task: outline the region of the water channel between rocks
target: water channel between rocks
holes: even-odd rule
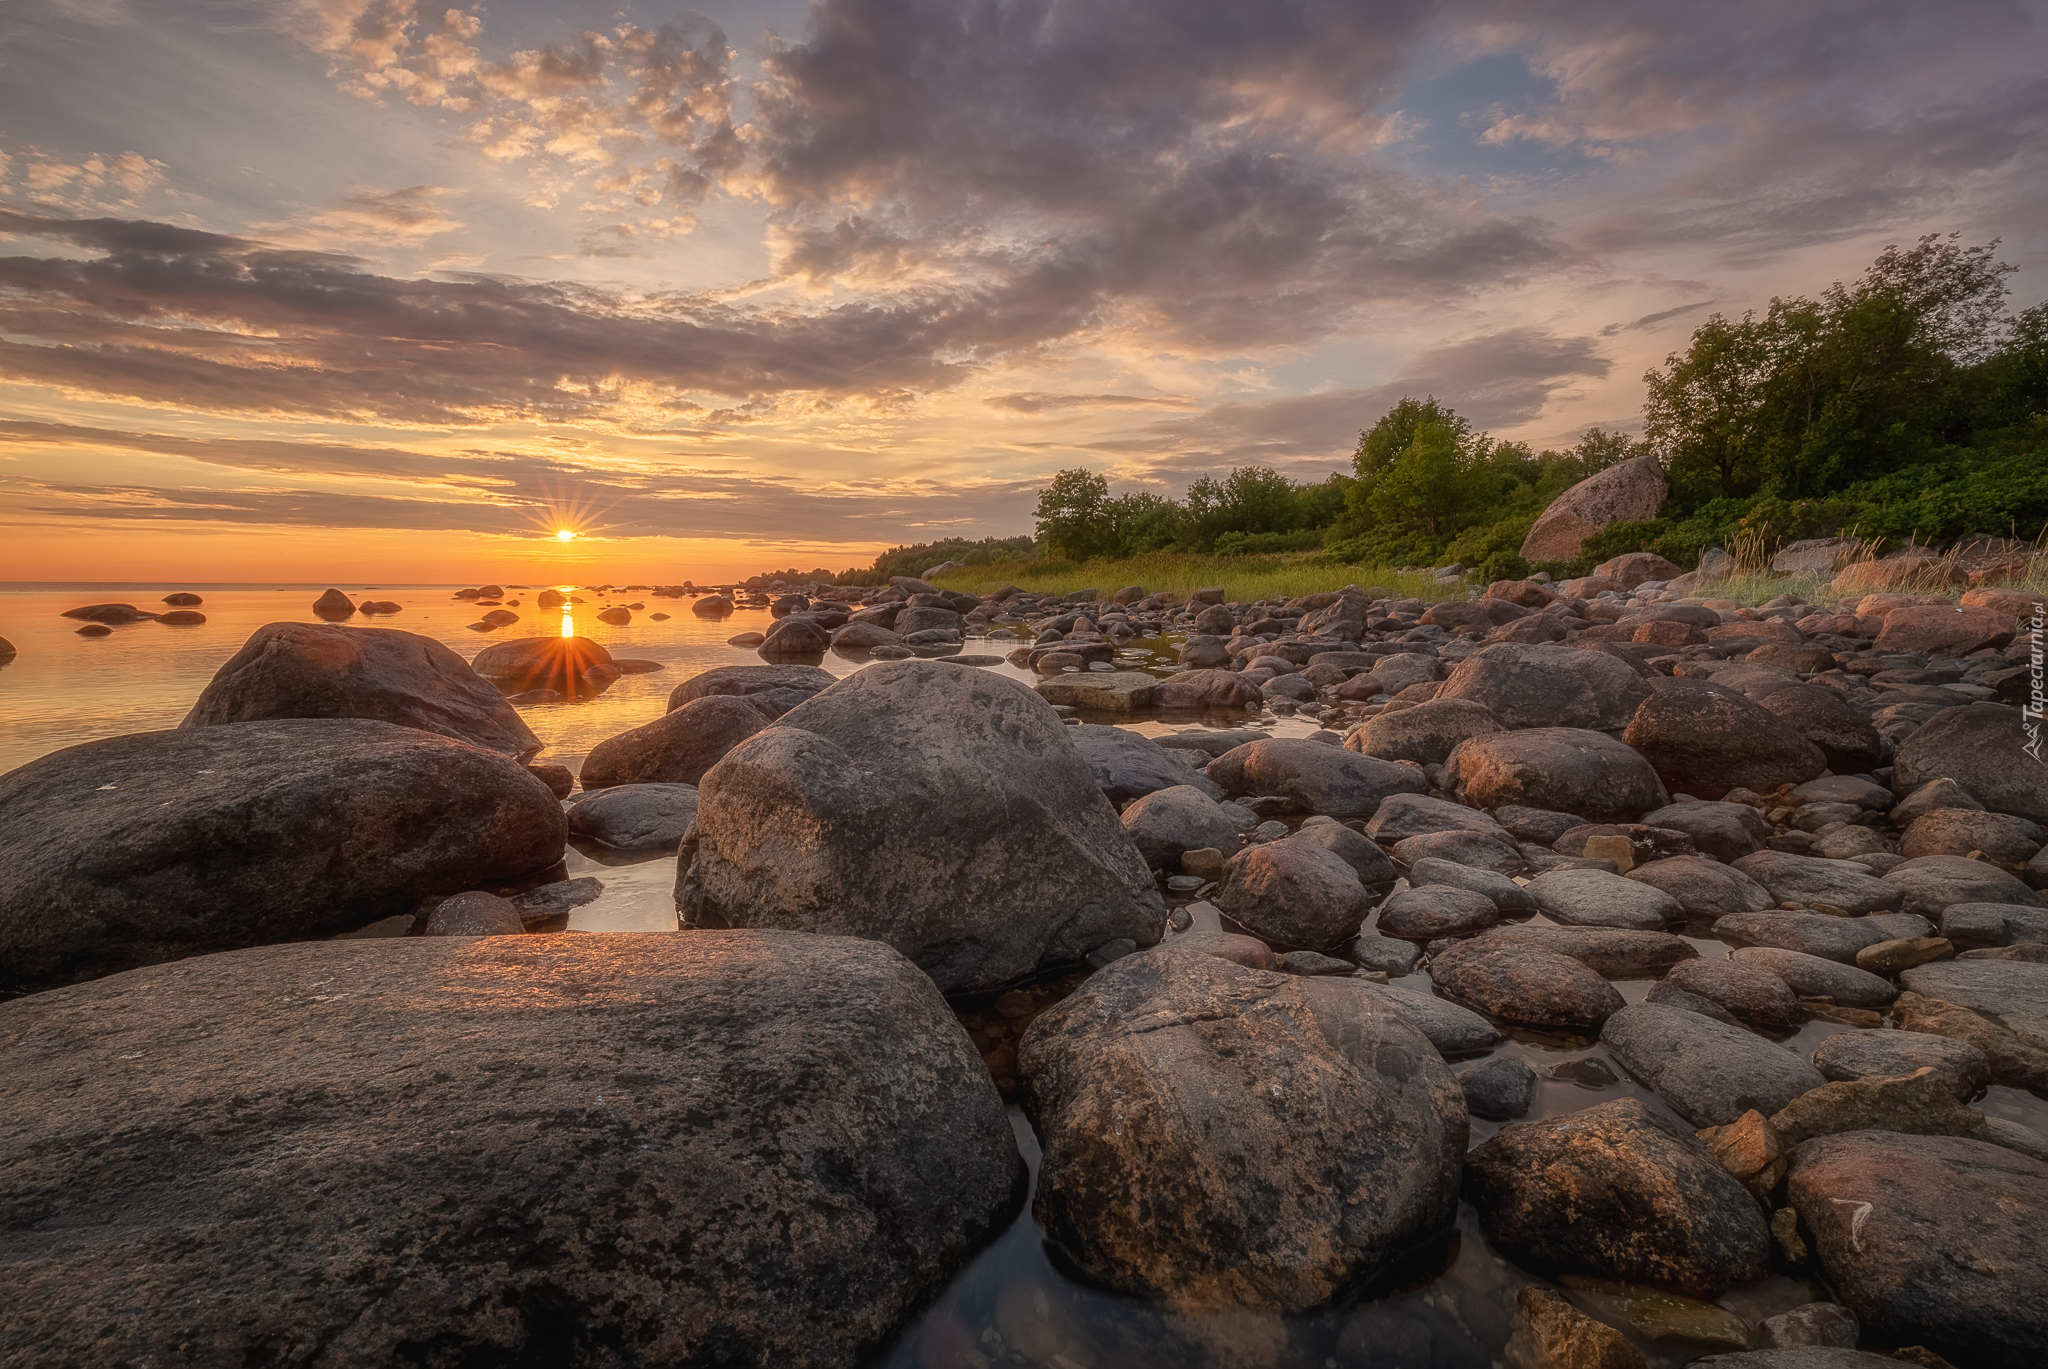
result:
[[[1484,1240],[1471,1205],[1461,1203],[1454,1228],[1349,1297],[1320,1311],[1284,1316],[1242,1311],[1183,1316],[1093,1286],[1062,1263],[1042,1238],[1027,1201],[1006,1230],[967,1264],[877,1361],[890,1369],[977,1369],[996,1364],[1033,1364],[1065,1369],[1209,1365],[1309,1369],[1484,1369],[1502,1361],[1518,1287],[1552,1284],[1504,1259]],[[107,736],[174,727],[219,666],[264,622],[307,621],[318,587],[164,585],[0,586],[0,631],[20,652],[0,669],[0,773],[64,746]],[[760,664],[753,650],[728,645],[725,638],[766,625],[766,612],[743,610],[728,619],[696,619],[685,600],[594,594],[563,611],[522,609],[522,622],[493,635],[467,629],[476,611],[451,599],[448,586],[380,587],[404,612],[372,623],[430,635],[469,658],[489,642],[530,635],[588,635],[618,656],[659,662],[661,671],[627,677],[595,701],[527,706],[522,715],[549,748],[540,758],[576,768],[597,742],[660,717],[675,683],[716,666]],[[622,852],[578,841],[566,856],[568,876],[601,879],[604,894],[572,912],[569,927],[580,932],[673,932],[674,852]],[[1528,1120],[1556,1117],[1617,1098],[1636,1097],[1664,1109],[1596,1040],[1512,1032],[1493,1052],[1523,1059],[1540,1079]],[[164,592],[195,588],[205,596],[206,624],[179,628],[141,622],[97,639],[81,639],[61,612],[82,603],[116,601],[153,609]],[[1816,1283],[1777,1273],[1717,1300],[1749,1324],[1828,1294]],[[2048,1103],[2022,1091],[1994,1086],[1975,1106],[2048,1132]],[[1654,1366],[1674,1366],[1718,1348],[1630,1333]],[[1781,1044],[1804,1058],[1828,1036],[1862,1029],[1812,1019]],[[1035,1187],[1039,1145],[1014,1103],[1010,1115]],[[1308,735],[1313,719],[1267,717],[1256,724],[1274,735]],[[1565,1295],[1614,1324],[1627,1321],[1596,1294],[1579,1289]],[[594,615],[610,603],[644,603],[625,626],[600,623]],[[1176,896],[1199,930],[1219,927],[1213,907]],[[1029,993],[1031,1012],[1049,1006],[1078,976]],[[1147,736],[1180,729],[1165,722],[1103,717]],[[1687,936],[1704,958],[1725,958],[1730,946],[1708,936]],[[824,669],[846,676],[868,660],[827,654]],[[1641,1003],[1654,980],[1616,982],[1626,1002]],[[1473,1118],[1470,1141],[1476,1146],[1503,1124]],[[1394,980],[1400,987],[1430,991],[1426,972]],[[1002,664],[983,667],[1028,682],[1030,673]],[[999,652],[1010,643],[970,644],[966,649]],[[1165,653],[1165,642],[1131,643]]]

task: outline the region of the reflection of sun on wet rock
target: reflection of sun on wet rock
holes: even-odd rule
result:
[[[609,665],[612,656],[602,645],[583,637],[533,637],[494,644],[481,650],[471,663],[473,670],[509,695],[547,688],[569,699],[593,697],[603,691],[617,676],[591,675],[592,668]]]

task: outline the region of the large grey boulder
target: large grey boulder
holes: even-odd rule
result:
[[[1760,1278],[1769,1270],[1770,1234],[1753,1198],[1698,1139],[1668,1122],[1638,1099],[1622,1098],[1562,1116],[1510,1124],[1469,1154],[1465,1186],[1489,1239],[1520,1259],[1563,1272],[1668,1288],[1699,1298],[1714,1298],[1731,1287]]]
[[[1120,939],[1150,946],[1160,937],[1166,910],[1147,867],[1052,708],[1015,680],[938,662],[902,661],[872,665],[798,707],[727,754],[701,781],[696,837],[679,854],[678,907],[698,926],[760,926],[861,936],[889,942],[921,966],[947,993],[994,988]]]
[[[1636,1004],[1614,1013],[1602,1028],[1602,1039],[1617,1059],[1697,1127],[1726,1125],[1753,1108],[1768,1117],[1802,1094],[1827,1082],[1806,1060],[1746,1030],[1689,1011],[1653,1004]]]
[[[1672,897],[1687,916],[1710,922],[1725,915],[1773,908],[1777,902],[1768,889],[1741,871],[1704,857],[1692,856],[1657,860],[1630,870],[1626,878],[1649,886]]]
[[[480,676],[454,652],[430,638],[394,629],[274,622],[257,629],[240,650],[217,671],[179,727],[183,728],[290,718],[361,718],[391,723],[461,740],[526,761],[543,746],[499,688]]]
[[[1241,746],[1215,759],[1207,766],[1207,777],[1233,793],[1287,797],[1298,810],[1340,819],[1370,818],[1384,799],[1396,794],[1422,794],[1429,785],[1418,769],[1301,738],[1273,738]]]
[[[1460,663],[1437,692],[1435,700],[1460,700],[1480,705],[1508,728],[1572,728],[1620,730],[1651,691],[1631,667],[1609,655],[1551,644],[1505,642],[1484,646]]]
[[[1901,911],[1907,896],[1899,884],[1875,877],[1867,867],[1851,861],[1827,859],[1766,850],[1736,860],[1731,867],[1762,885],[1776,901],[1807,906],[1826,905],[1854,915]]]
[[[1867,717],[1853,709],[1839,694],[1817,685],[1788,685],[1766,692],[1756,701],[1820,748],[1830,768],[1838,774],[1852,774],[1881,764],[1885,753],[1878,733]]]
[[[1912,967],[1899,975],[1905,987],[1925,997],[1950,1002],[1989,1018],[2048,1050],[2048,964],[2000,960],[1948,960]]]
[[[1947,908],[1960,904],[1993,903],[2041,907],[2041,897],[2018,878],[1985,861],[1950,855],[1932,855],[1912,858],[1888,871],[1882,881],[1895,889],[1906,911],[1938,918]]]
[[[1537,945],[1479,939],[1457,943],[1432,955],[1430,973],[1434,985],[1449,998],[1507,1024],[1570,1031],[1597,1030],[1625,1001],[1606,979],[1578,960]]]
[[[1365,827],[1366,834],[1376,841],[1390,845],[1410,837],[1446,832],[1474,832],[1494,836],[1504,835],[1504,831],[1494,819],[1477,810],[1422,794],[1395,794],[1384,800]]]
[[[1481,1014],[1429,993],[1360,979],[1356,983],[1361,990],[1370,994],[1415,1026],[1446,1060],[1489,1050],[1504,1038],[1500,1030]]]
[[[1712,855],[1720,862],[1731,862],[1757,852],[1773,832],[1770,824],[1757,809],[1749,805],[1711,801],[1697,801],[1673,804],[1647,813],[1642,818],[1643,825],[1682,832],[1691,839],[1698,850]]]
[[[1352,865],[1335,851],[1292,837],[1244,849],[1225,863],[1222,885],[1213,899],[1217,907],[1256,935],[1287,948],[1331,948],[1356,936],[1373,900]]]
[[[1226,792],[1198,768],[1200,754],[1166,748],[1138,733],[1110,725],[1085,724],[1067,728],[1068,739],[1094,772],[1097,785],[1112,803],[1120,804],[1170,787],[1190,786],[1217,800]],[[1196,765],[1183,758],[1196,755]]]
[[[672,689],[666,707],[671,713],[693,700],[718,694],[747,698],[772,720],[833,685],[838,678],[820,667],[801,664],[775,664],[769,665],[719,667],[684,680]]]
[[[535,636],[497,643],[482,650],[470,663],[473,671],[509,695],[541,690],[552,691],[569,700],[601,694],[615,677],[607,673],[589,674],[594,667],[611,665],[612,656],[601,644],[583,637]]]
[[[1732,951],[1731,960],[1763,969],[1781,978],[1800,998],[1828,998],[1845,1007],[1883,1008],[1897,997],[1897,991],[1887,979],[1841,961],[1774,946],[1745,946]]]
[[[1715,921],[1711,927],[1715,936],[1740,945],[1778,948],[1852,965],[1859,951],[1893,937],[1883,926],[1867,916],[1846,918],[1814,913],[1767,910],[1730,914]]]
[[[1392,761],[1411,761],[1424,766],[1442,764],[1457,745],[1470,737],[1505,730],[1504,725],[1484,705],[1462,698],[1435,698],[1410,707],[1380,713],[1345,735],[1345,748]]]
[[[625,850],[675,848],[696,819],[697,791],[693,785],[681,783],[636,783],[601,789],[585,794],[566,810],[569,834]]]
[[[1621,928],[1642,931],[1663,931],[1668,924],[1684,921],[1684,910],[1675,898],[1652,886],[1601,870],[1587,869],[1558,869],[1539,874],[1526,887],[1544,913],[1564,926]]]
[[[1892,786],[1903,796],[1936,779],[1949,778],[1991,811],[2011,814],[2048,824],[2048,764],[2027,749],[2030,739],[2021,710],[2001,704],[1982,702],[1945,710],[1921,725],[1897,750]]]
[[[1533,563],[1575,560],[1584,541],[1614,523],[1653,520],[1670,490],[1656,457],[1646,455],[1615,464],[1570,487],[1550,503],[1532,526],[1520,550],[1521,557]]]
[[[1739,787],[1766,793],[1785,785],[1802,783],[1818,776],[1828,765],[1820,749],[1778,716],[1750,700],[1720,690],[1681,685],[1649,694],[1627,723],[1624,740],[1648,760],[1669,790],[1715,799]]]
[[[590,752],[580,768],[579,779],[585,789],[657,783],[693,785],[734,746],[770,725],[771,719],[751,698],[716,695],[696,698],[649,723],[601,741]]]
[[[1906,1076],[1921,1068],[1934,1068],[1960,1102],[1970,1102],[1991,1080],[1990,1062],[1983,1051],[1967,1042],[1949,1037],[1905,1030],[1849,1031],[1826,1039],[1813,1049],[1812,1062],[1830,1082]]]
[[[1317,1305],[1448,1222],[1455,1211],[1468,1120],[1458,1083],[1421,1033],[1351,981],[1285,975],[1246,968],[1196,950],[1165,947],[1115,962],[1033,1022],[1019,1052],[1028,1106],[1044,1149],[1035,1211],[1048,1236],[1090,1276],[1122,1292],[1183,1306],[1299,1309]]]
[[[1567,727],[1535,727],[1470,738],[1455,748],[1445,766],[1450,780],[1474,806],[1491,810],[1507,805],[1579,814],[1594,822],[1634,822],[1642,813],[1668,805],[1670,797],[1649,763],[1627,745],[1601,732]]]
[[[0,1158],[9,1197],[0,1207],[0,1267],[8,1286],[0,1359],[12,1364],[759,1364],[850,1367],[865,1362],[1013,1212],[1023,1174],[1000,1098],[965,1034],[925,975],[884,946],[847,938],[734,933],[364,940],[263,948],[189,960],[1,1005]]]
[[[411,910],[424,896],[506,884],[560,861],[567,831],[560,806],[546,785],[514,760],[479,746],[384,722],[350,719],[300,719],[227,724],[111,738],[54,752],[0,777],[0,830],[34,834],[0,863],[0,973],[17,989],[64,983],[214,951],[330,935]]]
[[[1676,965],[1698,959],[1699,951],[1684,937],[1665,932],[1604,928],[1539,926],[1531,925],[1497,927],[1482,934],[1478,942],[1535,946],[1576,959],[1609,980],[1646,979],[1659,977]]]
[[[1238,805],[1221,805],[1203,790],[1189,783],[1156,790],[1130,803],[1121,814],[1122,824],[1148,865],[1176,873],[1181,855],[1188,850],[1214,849],[1227,855],[1235,852],[1244,831],[1257,822],[1253,814]]]
[[[1793,1150],[1785,1186],[1788,1204],[1796,1211],[1835,1296],[1866,1326],[1897,1342],[1924,1344],[1954,1363],[2001,1369],[2032,1369],[2048,1336],[2048,1249],[2040,1237],[2048,1225],[2048,1165],[1996,1144],[1960,1137],[1858,1131],[1811,1140]]]

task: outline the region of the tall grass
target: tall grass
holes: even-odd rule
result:
[[[1317,554],[1282,554],[1222,556],[1164,552],[1125,559],[1096,559],[1077,564],[1053,560],[1015,561],[968,567],[936,577],[939,585],[978,593],[1012,584],[1030,591],[1060,593],[1095,587],[1107,595],[1128,585],[1184,597],[1201,588],[1222,586],[1227,600],[1245,602],[1339,590],[1348,584],[1391,591],[1395,596],[1434,600],[1466,597],[1464,585],[1439,585],[1427,574],[1401,573],[1389,568],[1317,563]]]

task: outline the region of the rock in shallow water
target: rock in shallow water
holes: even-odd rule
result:
[[[1031,1113],[1045,1149],[1036,1212],[1048,1235],[1089,1274],[1124,1292],[1184,1305],[1295,1309],[1313,1306],[1451,1219],[1466,1136],[1466,1112],[1457,1083],[1420,1033],[1351,980],[1294,977],[1247,969],[1196,951],[1167,947],[1118,961],[1033,1022],[1020,1053]]]
[[[1290,837],[1245,849],[1225,863],[1223,883],[1215,898],[1216,906],[1243,926],[1266,939],[1288,947],[1329,948],[1356,937],[1372,902],[1353,867],[1333,851]]]
[[[1431,957],[1431,981],[1446,995],[1503,1022],[1529,1027],[1586,1031],[1596,1029],[1625,1004],[1620,994],[1602,977],[1576,959],[1535,946],[1479,940],[1457,944]]]
[[[1763,1275],[1768,1269],[1769,1233],[1755,1202],[1698,1139],[1666,1124],[1641,1101],[1630,1097],[1543,1121],[1512,1123],[1468,1155],[1465,1188],[1490,1239],[1517,1257],[1543,1268],[1650,1284],[1706,1299]]]
[[[0,1245],[9,1290],[0,1357],[14,1363],[166,1363],[203,1346],[205,1362],[397,1363],[446,1362],[623,1365],[721,1361],[851,1367],[872,1353],[1012,1211],[1023,1173],[1000,1100],[966,1036],[923,974],[874,942],[772,933],[361,941],[265,948],[184,962],[0,1005],[10,1067],[0,1087],[0,1163],[10,1175]],[[88,1220],[52,1228],[42,1218],[62,1209]]]
[[[1769,1115],[1802,1094],[1827,1082],[1806,1060],[1748,1031],[1688,1011],[1643,1003],[1623,1008],[1606,1021],[1601,1038],[1618,1059],[1697,1127],[1726,1125],[1752,1109]]]
[[[678,905],[688,920],[702,926],[765,926],[871,937],[897,946],[949,993],[998,987],[1049,965],[1074,962],[1107,941],[1158,942],[1166,911],[1148,868],[1050,706],[1012,679],[938,663],[903,661],[870,666],[784,715],[777,724],[740,743],[702,778],[696,838],[679,855]]]
[[[1577,813],[1597,822],[1634,820],[1644,812],[1668,805],[1670,798],[1648,762],[1631,748],[1602,732],[1560,727],[1538,727],[1473,737],[1457,746],[1446,763],[1447,773],[1475,806],[1488,809],[1517,806]]]
[[[60,750],[0,777],[0,829],[38,834],[0,863],[0,966],[18,988],[63,983],[209,952],[338,933],[412,909],[425,896],[502,885],[560,861],[567,832],[560,805],[545,785],[506,755],[411,728],[361,719],[308,719],[227,724],[114,738]]]
[[[624,784],[588,793],[567,810],[569,832],[622,850],[674,848],[695,820],[699,793],[694,786],[681,783]]]

